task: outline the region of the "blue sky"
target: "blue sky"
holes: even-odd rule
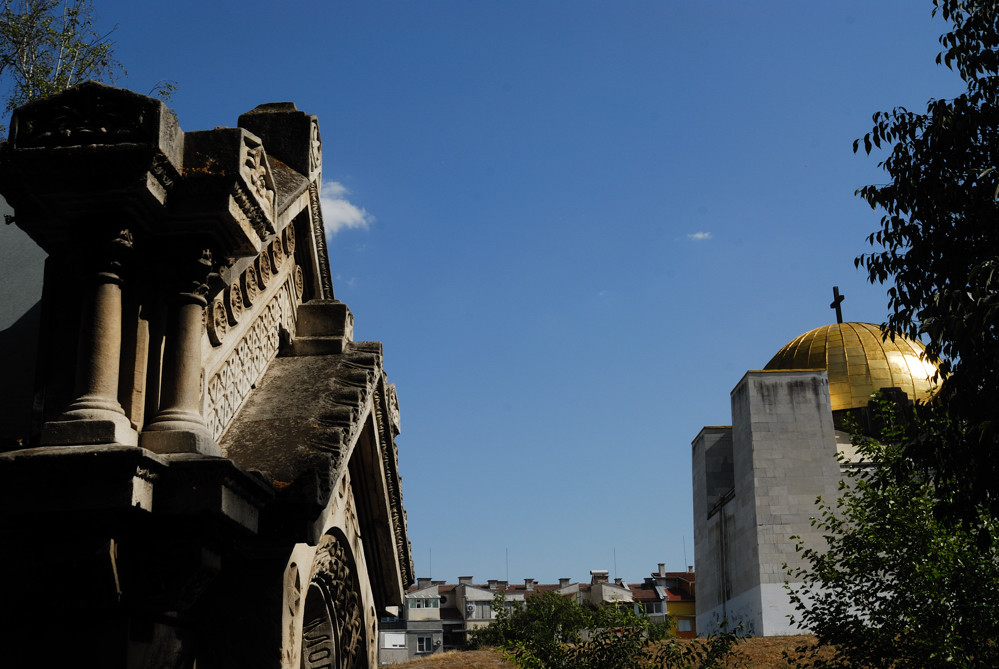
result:
[[[852,155],[852,141],[868,130],[872,113],[898,105],[920,109],[930,97],[951,97],[961,90],[957,77],[933,62],[944,27],[927,2],[669,2],[505,1],[311,2],[95,0],[101,27],[116,25],[117,54],[130,75],[118,83],[143,93],[164,77],[179,84],[171,103],[185,131],[234,125],[239,114],[263,102],[290,101],[319,117],[323,135],[327,223],[340,223],[330,242],[336,294],[355,312],[357,338],[384,341],[387,371],[399,390],[403,431],[397,441],[417,575],[438,578],[584,580],[598,567],[635,582],[662,562],[675,571],[694,563],[689,443],[702,426],[730,423],[729,392],[746,370],[761,368],[782,345],[804,331],[833,321],[831,286],[840,285],[847,320],[882,322],[886,312],[885,287],[869,286],[852,264],[879,217],[853,195],[858,186],[885,180],[873,157]]]

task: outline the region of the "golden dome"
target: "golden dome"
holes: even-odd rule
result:
[[[824,368],[828,375],[832,411],[866,407],[872,394],[885,387],[900,387],[911,400],[927,400],[931,392],[936,365],[922,359],[924,348],[923,343],[899,336],[883,341],[880,325],[850,322],[824,326],[804,333],[784,346],[766,365],[765,370],[811,369]]]

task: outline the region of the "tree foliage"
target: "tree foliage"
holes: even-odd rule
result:
[[[999,512],[999,433],[996,422],[999,404],[999,144],[999,3],[995,0],[934,0],[934,12],[950,23],[950,31],[941,36],[937,62],[957,72],[967,89],[954,99],[930,99],[923,114],[902,107],[874,114],[872,131],[854,143],[854,151],[891,148],[880,164],[891,179],[887,184],[865,186],[857,192],[873,208],[882,210],[881,227],[867,238],[875,250],[856,259],[872,283],[890,283],[888,332],[926,338],[929,358],[939,361],[942,381],[936,406],[923,409],[927,422],[938,407],[945,407],[948,416],[936,428],[909,435],[905,454],[922,467],[925,476],[938,477],[940,485],[951,486],[937,510],[973,521],[979,504],[984,503]]]
[[[495,646],[503,649],[506,657],[516,665],[525,669],[618,669],[622,667],[641,667],[671,669],[713,669],[717,667],[737,667],[741,664],[732,652],[739,639],[735,634],[716,635],[704,640],[682,641],[670,635],[670,622],[652,623],[647,617],[636,614],[630,606],[588,607],[556,592],[548,591],[528,597],[525,603],[517,602],[513,609],[506,608],[502,592],[497,594],[494,603],[495,618],[489,626],[472,632],[471,643],[472,647]]]
[[[99,33],[94,26],[93,6],[90,0],[3,0],[0,28],[0,74],[9,84],[6,112],[28,101],[51,95],[88,79],[113,81],[125,72],[114,56],[110,33]]]
[[[102,33],[95,27],[95,15],[92,0],[2,0],[0,7],[0,80],[4,84],[5,106],[4,111],[8,112],[27,102],[54,94],[89,79],[112,83],[127,73],[114,54],[114,44],[110,38],[115,29]],[[165,100],[169,97],[177,86],[170,80],[161,80],[149,92]]]
[[[792,579],[805,585],[790,590],[796,613],[791,620],[813,631],[819,645],[800,648],[800,665],[815,667],[954,668],[999,666],[999,550],[995,539],[996,517],[980,506],[973,525],[933,513],[939,502],[951,493],[951,486],[939,486],[939,478],[926,476],[907,458],[904,448],[910,421],[920,420],[910,407],[900,408],[881,400],[876,414],[884,429],[876,439],[856,433],[852,440],[861,459],[850,465],[837,502],[820,504],[820,516],[813,521],[829,542],[826,548],[798,546],[807,566],[790,572]],[[988,540],[983,543],[978,527],[986,528]],[[927,432],[936,429],[937,424],[922,426]]]

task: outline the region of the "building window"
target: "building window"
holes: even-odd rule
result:
[[[421,636],[417,638],[417,653],[429,653],[433,652],[433,642],[432,637],[426,636]]]
[[[647,614],[659,614],[663,613],[662,602],[647,602],[643,604],[644,608],[644,612]]]
[[[405,633],[393,633],[385,632],[383,635],[383,648],[406,649],[406,637]]]
[[[411,609],[434,608],[439,608],[440,602],[439,598],[411,598],[407,600],[407,606]]]
[[[473,619],[491,619],[493,616],[492,601],[475,601],[467,603],[466,607],[468,615],[467,617]]]
[[[692,621],[687,618],[682,618],[677,621],[678,627],[678,632],[692,632]]]

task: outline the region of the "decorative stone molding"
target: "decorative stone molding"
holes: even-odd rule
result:
[[[355,567],[349,550],[341,539],[334,534],[325,534],[320,542],[314,558],[312,579],[307,589],[303,610],[301,649],[301,667],[308,669],[321,669],[327,667],[354,667],[359,657],[367,653],[365,614]]]
[[[394,384],[384,383],[384,377],[381,385],[384,390],[377,393],[374,401],[375,419],[381,450],[382,465],[392,521],[392,529],[398,563],[404,582],[412,582],[414,577],[408,534],[407,521],[402,502],[401,479],[399,475],[398,451],[394,442],[393,435],[388,432],[389,426],[397,432],[399,407]],[[385,419],[388,411],[390,422]]]
[[[240,128],[217,128],[213,130],[185,133],[183,181],[175,191],[172,211],[178,232],[189,229],[193,234],[203,230],[216,238],[220,247],[228,257],[249,257],[259,253],[265,240],[276,232],[276,197],[274,180],[263,146],[258,138]]]
[[[258,276],[258,271],[255,264],[252,264],[245,269],[240,278],[240,285],[242,289],[242,300],[245,306],[252,307],[258,298],[260,287]]]
[[[310,173],[320,172],[322,168],[322,145],[319,127],[317,120],[312,119],[310,134],[310,146],[309,161]]]
[[[297,302],[293,280],[290,276],[268,303],[219,368],[207,381],[207,399],[205,415],[209,430],[215,439],[220,438],[233,419],[259,378],[266,370],[268,363],[277,355],[280,345],[282,330],[291,333],[295,332],[295,310],[293,305]]]
[[[303,298],[304,290],[304,275],[301,266],[296,266],[294,272],[294,282],[296,295],[300,301]]]
[[[230,285],[225,291],[224,296],[228,325],[233,326],[237,325],[242,314],[243,310],[243,299],[239,280]]]
[[[59,104],[55,105],[42,100],[27,104],[15,110],[11,120],[11,134],[14,145],[19,148],[39,148],[126,144],[135,144],[160,148],[179,164],[179,156],[175,151],[180,129],[171,111],[160,101],[128,91],[93,82],[86,82],[64,92]]]
[[[261,290],[265,290],[274,271],[269,253],[265,251],[259,255],[255,261],[258,285]]]
[[[228,322],[225,305],[222,295],[214,299],[207,309],[207,330],[209,338],[213,346],[218,346],[223,343],[228,327]]]
[[[267,249],[270,259],[271,266],[275,274],[279,272],[285,260],[285,254],[283,250],[282,239],[282,235],[278,235],[273,240]]]
[[[316,249],[320,279],[320,294],[313,296],[317,299],[333,299],[334,297],[329,259],[325,236],[319,193],[319,186],[317,181],[312,181],[309,186],[310,214],[312,219],[314,242]]]
[[[241,148],[241,170],[245,180],[269,217],[273,217],[274,213],[275,195],[274,183],[267,163],[265,151],[260,141],[255,136],[243,135],[243,142]]]
[[[400,434],[401,426],[400,411],[396,388],[395,384],[387,384],[386,389],[389,408],[389,415],[393,429],[396,435]]]
[[[282,232],[283,245],[284,251],[288,256],[292,256],[295,250],[296,234],[294,224],[285,227],[285,228]]]

